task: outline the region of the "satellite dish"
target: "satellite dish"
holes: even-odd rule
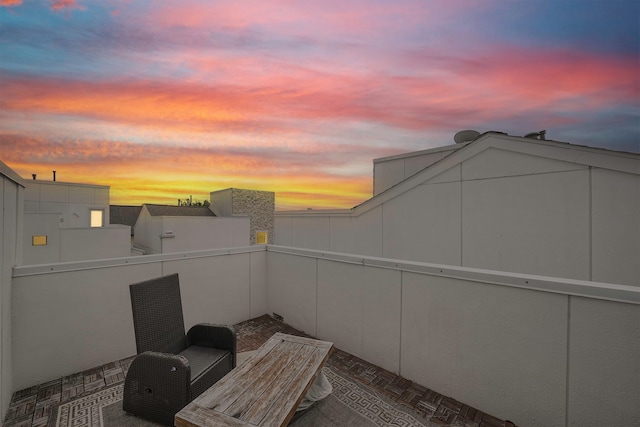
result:
[[[454,137],[454,141],[459,144],[469,142],[475,140],[481,134],[477,131],[473,130],[464,130],[457,132]]]

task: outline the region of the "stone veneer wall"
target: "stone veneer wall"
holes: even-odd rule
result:
[[[275,193],[263,191],[232,188],[211,193],[212,210],[219,216],[244,216],[250,218],[250,244],[256,244],[256,233],[259,231],[266,231],[268,235],[267,243],[274,244],[274,222],[275,200]]]

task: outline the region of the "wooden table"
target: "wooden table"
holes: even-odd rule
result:
[[[290,420],[333,349],[333,344],[329,342],[276,333],[240,366],[233,370],[176,414],[175,425],[180,427],[189,426],[286,426]]]

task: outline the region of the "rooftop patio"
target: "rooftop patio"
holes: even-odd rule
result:
[[[383,369],[337,348],[327,363],[331,368],[339,371],[368,391],[402,409],[427,425],[457,426],[478,427],[507,427],[514,426],[512,422],[502,420]],[[60,405],[122,383],[133,356],[88,370],[15,392],[5,420],[5,427],[55,426]],[[302,336],[308,335],[267,315],[264,315],[235,325],[238,341],[238,353],[255,350],[276,332]]]
[[[254,350],[275,332],[306,334],[334,343],[337,349],[326,366],[400,408],[407,408],[428,425],[506,425],[492,416],[529,426],[572,425],[637,425],[638,342],[628,338],[640,336],[638,288],[616,285],[298,249],[271,245],[67,263],[14,267],[12,281],[12,375],[14,396],[6,425],[47,425],[54,407],[123,380],[127,364],[135,349],[128,284],[172,273],[179,273],[186,326],[202,322],[238,325],[240,352]],[[263,314],[279,314],[295,331]]]

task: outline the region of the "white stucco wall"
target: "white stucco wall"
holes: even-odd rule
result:
[[[640,395],[640,291],[634,287],[385,259],[271,246],[132,257],[125,260],[91,261],[15,268],[13,283],[13,385],[16,390],[131,355],[135,352],[128,284],[177,271],[180,275],[186,327],[198,322],[235,323],[267,313],[281,314],[287,323],[319,338],[335,342],[339,348],[488,413],[528,426],[600,425],[635,426],[640,420],[640,409],[636,404]]]
[[[105,259],[131,256],[131,232],[129,226],[117,225],[111,225],[107,227],[85,228],[70,228],[60,230],[60,261],[63,262],[96,259]]]
[[[373,173],[373,196],[377,195],[415,174],[430,165],[442,159],[457,149],[462,147],[466,144],[458,144],[441,147],[377,159],[373,161],[374,170]]]
[[[25,180],[25,198],[24,205],[26,213],[57,213],[61,214],[60,228],[78,228],[90,226],[90,209],[104,209],[104,216],[103,220],[105,225],[109,224],[109,195],[110,187],[97,185],[33,180]]]
[[[436,164],[431,168],[345,214],[323,214],[314,212],[276,213],[276,244],[305,248],[401,259],[615,283],[640,286],[640,161],[629,154],[584,152],[564,145],[525,143],[506,137],[496,137],[483,142],[489,147],[470,145]],[[588,166],[580,162],[591,162],[596,166]]]
[[[13,314],[12,307],[12,268],[16,263],[21,262],[22,230],[22,221],[24,188],[15,181],[0,174],[0,416],[3,417],[9,405],[14,388],[14,384],[12,372],[13,368],[12,345],[13,330],[12,325]],[[0,161],[0,165],[4,171],[6,166]]]
[[[174,238],[162,239],[162,253],[177,252],[218,248],[242,247],[249,245],[249,218],[193,217],[162,217],[162,232],[173,231]]]
[[[59,262],[61,261],[60,254],[60,224],[61,214],[57,213],[24,213],[23,254],[23,260],[26,265]],[[32,242],[33,236],[46,236],[47,242],[46,246],[33,246]]]
[[[565,417],[567,337],[567,296],[465,281],[458,279],[407,273],[402,276],[402,375],[456,399],[524,426],[564,426]]]
[[[60,221],[61,215],[56,213],[29,213],[24,215],[23,252],[23,265],[28,265],[94,259],[103,259],[129,256],[131,252],[130,226],[111,225],[106,227],[86,228],[60,228]],[[48,244],[41,246],[34,246],[32,242],[33,236],[46,236]]]
[[[285,322],[325,340],[333,341],[337,347],[482,411],[528,426],[636,426],[640,421],[640,365],[640,291],[635,287],[523,275],[432,264],[413,263],[397,260],[369,258],[283,247],[269,247],[267,262],[269,311],[282,315]]]
[[[592,188],[591,196],[592,210],[591,220],[592,224],[591,234],[592,242],[592,280],[629,284],[640,284],[640,176],[603,169],[593,169],[591,174]]]
[[[234,324],[266,313],[266,303],[264,266],[266,253],[263,246],[257,249],[243,248],[233,251],[228,250],[193,252],[175,255],[150,255],[130,257],[125,260],[108,260],[20,267],[15,269],[12,298],[13,312],[12,334],[13,376],[13,391],[18,390],[133,355],[136,351],[128,284],[176,272],[180,277],[186,329],[196,323]]]

